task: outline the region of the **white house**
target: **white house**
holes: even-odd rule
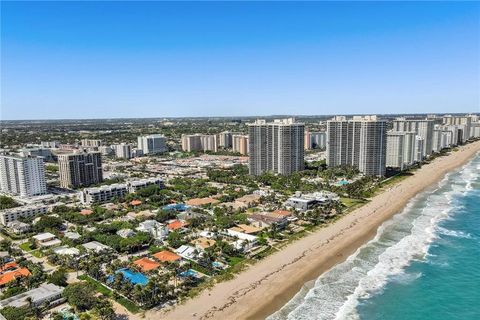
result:
[[[177,254],[183,258],[186,259],[191,260],[195,260],[202,254],[200,250],[199,250],[194,247],[186,245],[182,245],[182,246],[176,249],[175,252]]]
[[[231,244],[238,250],[247,251],[251,249],[256,245],[258,237],[256,236],[244,233],[230,229],[228,229],[221,232],[231,237],[237,239]]]
[[[54,253],[58,255],[72,256],[76,256],[80,254],[80,253],[79,249],[66,246],[62,246],[54,249],[53,250]]]
[[[58,240],[54,234],[47,232],[45,233],[41,233],[34,236],[33,237],[33,238],[40,246],[45,247],[50,247],[61,244],[61,242],[59,239]]]
[[[83,244],[83,247],[89,251],[93,251],[99,253],[99,252],[111,250],[111,248],[110,247],[96,241],[93,241]]]
[[[140,232],[146,232],[151,234],[155,239],[159,240],[163,240],[168,234],[168,227],[164,224],[157,222],[159,221],[153,220],[144,220],[146,221],[140,223],[136,230]]]
[[[129,229],[121,229],[116,232],[117,235],[123,238],[127,238],[135,236],[136,233],[133,230]]]

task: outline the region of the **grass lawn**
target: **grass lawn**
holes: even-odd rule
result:
[[[191,263],[191,269],[198,271],[209,276],[213,275],[212,274],[212,271],[196,263],[192,262]]]
[[[228,257],[227,260],[230,266],[234,266],[239,263],[245,260],[245,258],[241,257]]]
[[[349,198],[342,197],[341,200],[342,203],[348,208],[349,208],[360,205],[365,203],[365,201],[361,199]]]
[[[87,282],[93,285],[98,292],[113,299],[123,306],[129,311],[133,313],[137,313],[141,311],[141,308],[139,307],[133,302],[121,296],[114,297],[113,292],[108,288],[101,283],[87,275],[82,275],[78,277],[78,278]]]
[[[148,249],[150,253],[154,254],[155,253],[159,252],[166,249],[163,247],[152,245],[148,248]]]
[[[110,296],[112,295],[112,291],[99,282],[92,278],[87,275],[82,275],[78,277],[81,280],[83,280],[93,285],[97,291],[103,294],[103,295]]]
[[[30,246],[29,242],[24,242],[26,243],[23,243],[19,246],[22,250],[27,252],[32,250],[32,248]]]
[[[44,257],[43,256],[42,250],[41,252],[38,248],[37,250],[30,251],[29,253],[38,258]]]

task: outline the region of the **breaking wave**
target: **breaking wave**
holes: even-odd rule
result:
[[[435,188],[418,195],[410,201],[404,210],[382,225],[373,239],[361,247],[345,261],[337,265],[319,277],[310,289],[306,286],[281,309],[267,318],[269,320],[300,319],[359,319],[357,308],[360,302],[382,292],[388,282],[395,281],[409,283],[421,277],[421,273],[408,274],[405,270],[412,262],[417,260],[424,261],[429,258],[428,251],[433,241],[441,236],[470,238],[470,234],[447,229],[439,226],[440,222],[446,219],[452,218],[454,212],[462,208],[459,199],[471,191],[473,186],[480,177],[480,159],[478,157],[458,171],[447,175]]]

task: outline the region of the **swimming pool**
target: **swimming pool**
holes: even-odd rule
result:
[[[126,268],[122,269],[120,269],[115,272],[118,273],[122,273],[123,277],[132,283],[132,284],[136,284],[145,285],[148,283],[149,279],[143,274],[139,272],[135,272],[130,269]],[[110,282],[114,281],[114,276],[112,275],[108,277],[108,281]]]
[[[340,180],[342,181],[338,181],[336,184],[336,185],[341,186],[347,185],[350,183],[346,180]]]
[[[189,269],[185,271],[181,273],[180,272],[180,276],[185,277],[190,277],[197,278],[199,277],[197,272],[196,271],[192,269]]]
[[[181,212],[186,210],[190,207],[189,206],[182,203],[177,203],[179,204],[170,204],[162,207],[163,210],[169,211],[173,210]]]
[[[61,314],[63,319],[66,320],[79,320],[79,316],[71,312],[71,308],[69,307],[65,307],[60,310],[60,314]]]

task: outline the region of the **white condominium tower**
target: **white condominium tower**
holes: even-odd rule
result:
[[[187,152],[198,151],[211,151],[216,152],[218,151],[217,136],[215,135],[193,134],[195,135],[182,135],[181,139],[182,143],[182,150]]]
[[[430,156],[433,152],[433,142],[434,120],[420,120],[412,119],[398,118],[393,121],[393,131],[415,132],[419,136],[423,139],[423,146],[422,157]]]
[[[440,125],[435,125],[435,128],[433,138],[433,142],[432,147],[434,152],[439,152],[443,149],[449,147],[453,144],[453,140],[454,132],[450,130],[448,130],[442,126]]]
[[[82,147],[100,147],[102,145],[102,141],[98,139],[82,139],[81,142]]]
[[[114,145],[112,146],[115,152],[116,159],[117,158],[129,159],[132,158],[132,148],[130,144],[122,143],[120,144]]]
[[[160,153],[165,152],[167,151],[166,142],[166,137],[160,134],[153,134],[151,135],[140,136],[137,138],[138,142],[138,149],[142,150],[142,151],[144,155],[149,154]]]
[[[0,191],[7,193],[24,197],[28,197],[45,194],[47,190],[45,176],[45,171],[43,158],[39,157],[24,157],[1,155],[0,158]]]
[[[351,132],[349,134],[349,121],[343,116],[336,116],[331,120],[327,122],[327,137],[326,152],[327,150],[326,161],[327,165],[332,167],[344,165],[352,165],[353,167],[352,159],[347,156],[351,155],[348,150],[353,148],[353,138]]]
[[[385,175],[386,159],[386,133],[387,125],[386,121],[378,120],[376,116],[368,116],[364,117],[356,116],[349,120],[342,116],[336,117],[327,122],[327,165],[332,166],[349,165],[357,168],[366,175],[370,175],[381,176]]]
[[[448,125],[457,125],[461,131],[462,134],[460,138],[462,143],[463,143],[472,137],[471,132],[472,122],[476,120],[476,116],[469,115],[465,116],[457,116],[447,115],[443,117],[443,124]]]
[[[387,141],[386,164],[387,167],[398,168],[402,170],[411,165],[415,162],[415,147],[416,137],[415,132],[404,132],[389,131],[387,134]]]
[[[304,169],[304,133],[305,127],[303,123],[298,123],[292,118],[289,119],[277,120],[268,124],[265,120],[258,120],[254,123],[248,124],[249,130],[249,168],[250,174],[259,175],[267,171],[275,173],[287,175]]]
[[[87,153],[80,153],[60,154],[58,157],[60,184],[61,188],[72,188],[82,186],[87,186],[99,183],[103,181],[102,161],[100,152],[89,152]]]

